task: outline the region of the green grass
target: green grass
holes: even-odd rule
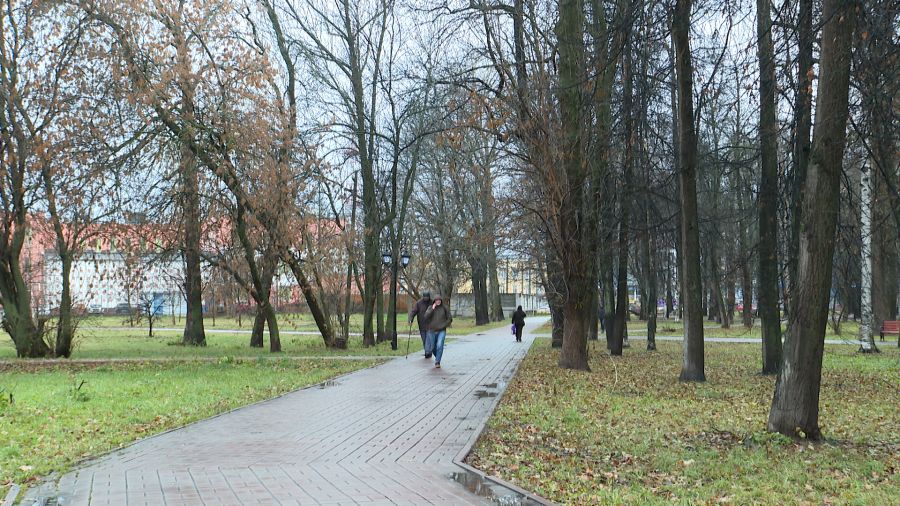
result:
[[[315,322],[309,314],[301,313],[278,313],[278,320],[279,330],[286,331],[318,332]],[[209,330],[226,329],[251,330],[253,322],[253,315],[246,315],[240,318],[229,316],[218,316],[214,318],[207,314],[204,318],[204,327]],[[80,319],[79,325],[84,329],[132,327],[127,316],[86,316]],[[458,316],[454,318],[453,324],[449,330],[451,334],[467,334],[480,328],[475,325],[474,318]],[[180,317],[162,316],[154,321],[154,327],[165,328],[184,328],[184,319]],[[350,333],[361,333],[363,325],[363,314],[350,314]],[[397,316],[397,329],[401,332],[408,330],[407,315],[401,312]],[[146,319],[137,321],[137,328],[147,329]]]
[[[759,375],[759,346],[707,343],[706,348],[706,384],[678,383],[682,350],[678,343],[660,342],[657,353],[633,347],[621,359],[607,356],[599,343],[591,350],[591,373],[560,370],[556,365],[558,355],[544,338],[534,345],[469,459],[472,464],[561,504],[894,504],[900,495],[900,390],[900,353],[896,346],[884,346],[880,355],[863,355],[846,346],[826,346],[820,407],[820,424],[827,439],[821,442],[798,442],[766,432],[765,427],[775,379]]]
[[[81,459],[102,454],[138,439],[305,386],[321,382],[331,377],[378,363],[370,361],[260,359],[256,360],[222,359],[215,363],[197,362],[170,364],[109,364],[93,367],[34,368],[26,362],[0,375],[0,498],[11,483],[29,485],[39,477],[55,471],[64,472]]]
[[[75,340],[74,359],[136,358],[186,358],[236,356],[243,357],[270,356],[268,334],[264,334],[265,344],[263,348],[249,348],[250,333],[231,333],[207,332],[207,347],[180,346],[181,331],[154,331],[154,337],[149,337],[146,327],[123,327],[122,317],[92,317],[82,321]],[[360,336],[351,336],[346,350],[328,349],[319,335],[301,335],[281,334],[282,354],[290,356],[401,356],[405,354],[409,327],[404,319],[398,327],[398,351],[391,351],[389,342],[384,342],[372,347],[364,347]],[[463,335],[493,328],[506,323],[495,323],[476,327],[472,318],[456,318],[448,335]],[[0,332],[0,359],[13,359],[16,355],[12,341],[4,332]],[[285,317],[279,323],[280,330],[316,331],[313,323],[310,330],[302,324]],[[214,328],[206,321],[206,330],[223,329],[248,331],[245,320],[243,329],[238,329],[236,322],[219,320]],[[422,347],[417,329],[413,327],[409,347],[410,353],[420,351]],[[154,327],[161,328],[172,328],[171,319],[165,319]]]

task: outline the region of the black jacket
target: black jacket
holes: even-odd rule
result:
[[[517,310],[512,314],[512,323],[519,327],[524,327],[526,314],[523,310]]]
[[[411,324],[415,318],[418,320],[418,326],[420,331],[427,331],[427,326],[425,318],[425,314],[433,302],[431,299],[421,298],[410,310],[408,322]]]

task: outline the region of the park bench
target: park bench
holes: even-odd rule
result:
[[[880,332],[880,338],[883,342],[885,334],[894,334],[898,335],[898,343],[900,343],[900,321],[895,321],[885,320],[882,324]]]

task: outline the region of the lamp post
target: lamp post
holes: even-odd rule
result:
[[[388,317],[388,321],[391,327],[391,350],[398,350],[397,340],[396,317],[397,295],[397,287],[399,266],[405,267],[409,264],[411,257],[405,252],[401,254],[399,259],[393,258],[392,253],[385,253],[382,255],[383,265],[390,267],[391,276],[390,295],[391,299]]]

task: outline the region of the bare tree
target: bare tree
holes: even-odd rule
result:
[[[804,302],[792,305],[796,308],[785,344],[784,358],[777,380],[768,422],[769,430],[794,437],[821,438],[818,420],[818,407],[825,333],[833,265],[834,241],[843,154],[846,134],[852,41],[856,16],[855,2],[844,0],[826,0],[823,6],[822,19],[823,23],[820,65],[820,79],[816,103],[817,110],[828,112],[816,116],[801,218],[800,255],[798,265],[798,288],[793,295]]]
[[[677,76],[679,159],[679,179],[681,210],[681,236],[682,250],[680,257],[683,274],[681,301],[684,306],[684,342],[683,365],[680,377],[681,381],[705,381],[703,327],[701,300],[701,277],[699,235],[697,215],[696,175],[697,171],[697,140],[694,123],[693,94],[693,69],[690,45],[691,0],[676,0],[672,26]]]
[[[757,0],[757,44],[760,69],[760,141],[761,173],[758,204],[759,212],[758,280],[759,306],[761,321],[763,354],[762,374],[777,374],[781,356],[781,327],[778,292],[777,217],[778,173],[777,160],[777,142],[775,61],[769,0]]]

